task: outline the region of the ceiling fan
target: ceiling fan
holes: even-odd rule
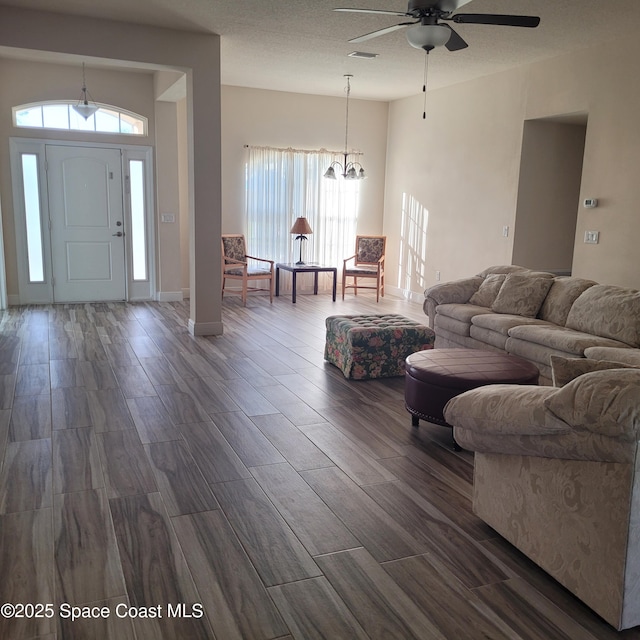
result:
[[[458,9],[472,0],[409,0],[407,11],[382,10],[349,8],[337,8],[333,11],[390,15],[412,19],[412,21],[403,22],[348,40],[352,43],[359,43],[407,27],[406,37],[411,45],[428,52],[438,46],[445,46],[450,51],[456,51],[469,47],[466,42],[449,24],[441,24],[440,21],[447,21],[459,24],[478,24],[534,28],[540,24],[540,17],[501,14],[453,13]]]

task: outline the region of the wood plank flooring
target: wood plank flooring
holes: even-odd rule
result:
[[[471,513],[473,455],[452,450],[448,430],[424,423],[416,430],[404,408],[403,378],[352,382],[323,360],[326,316],[334,314],[399,313],[426,323],[421,306],[389,297],[376,304],[372,296],[362,295],[333,303],[327,294],[277,298],[253,297],[244,309],[236,297],[223,301],[224,336],[194,338],[187,333],[188,303],[99,304],[16,307],[0,313],[0,595],[0,603],[53,605],[53,615],[0,617],[0,640],[87,638],[93,640],[149,639],[286,640],[342,639],[453,640],[640,640],[640,628],[618,634]],[[70,620],[68,604],[79,608],[84,617]]]

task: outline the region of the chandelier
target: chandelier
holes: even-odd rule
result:
[[[87,96],[91,97],[91,95],[88,91],[86,86],[85,71],[85,65],[83,61],[82,66],[82,85],[80,98],[77,104],[73,105],[73,109],[86,120],[100,108],[98,106],[92,99],[90,103]]]
[[[332,162],[324,174],[325,178],[336,180],[337,178],[335,168],[338,167],[340,173],[344,179],[353,180],[357,180],[366,178],[364,169],[360,163],[356,162],[348,161],[349,152],[348,151],[348,138],[349,112],[350,80],[353,76],[350,74],[344,74],[347,80],[346,93],[346,106],[345,129],[345,143],[343,155],[344,160],[343,163],[336,161]]]

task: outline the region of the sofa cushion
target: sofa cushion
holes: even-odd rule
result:
[[[529,317],[535,317],[547,294],[553,282],[552,278],[535,277],[514,273],[507,276],[491,308],[494,312],[519,315]]]
[[[604,360],[627,364],[640,367],[640,349],[623,348],[601,347],[590,347],[584,351],[585,358],[596,360]]]
[[[479,314],[473,317],[471,321],[473,325],[503,334],[505,337],[508,336],[509,330],[516,326],[535,324],[538,325],[548,325],[549,323],[539,319],[510,314],[498,314],[492,313],[490,314]]]
[[[470,323],[461,321],[451,317],[440,314],[437,314],[435,321],[435,329],[437,333],[441,333],[443,331],[447,331],[456,335],[468,337],[470,334]]]
[[[519,325],[509,330],[509,336],[515,338],[550,348],[554,350],[582,357],[586,348],[594,346],[619,347],[625,347],[624,343],[571,329],[552,325]]]
[[[556,277],[545,299],[542,304],[538,314],[540,318],[548,321],[559,326],[565,326],[568,315],[575,300],[587,289],[596,284],[594,281],[571,277]]]
[[[545,399],[544,404],[554,414],[569,425],[596,433],[629,441],[637,439],[640,426],[640,369],[633,368],[591,372],[578,377]]]
[[[469,300],[469,304],[484,307],[491,307],[506,277],[506,274],[491,274],[486,277],[476,292],[471,297]]]
[[[449,317],[457,320],[463,322],[470,324],[473,317],[480,314],[490,314],[492,313],[491,309],[474,305],[466,304],[440,304],[437,309],[437,315]]]
[[[595,285],[585,290],[576,300],[567,316],[566,326],[576,330],[613,339],[635,347],[640,347],[640,291],[609,285]]]
[[[481,342],[481,348],[485,348],[485,345],[490,345],[502,351],[506,351],[506,343],[508,339],[508,336],[482,327],[471,324],[469,331],[470,337]]]
[[[634,368],[633,365],[626,365],[621,363],[602,360],[593,360],[586,358],[567,358],[554,355],[550,355],[550,361],[552,372],[552,381],[554,387],[562,387],[576,378],[587,373],[604,370],[626,368]],[[640,362],[637,366],[640,367]]]

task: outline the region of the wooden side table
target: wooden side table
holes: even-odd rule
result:
[[[321,272],[333,272],[333,277],[332,300],[336,302],[337,282],[337,267],[324,266],[316,263],[296,264],[298,263],[276,263],[276,270],[275,296],[279,296],[280,284],[280,271],[281,269],[292,273],[292,303],[296,303],[297,273],[314,273],[314,295],[318,294],[318,274]]]

